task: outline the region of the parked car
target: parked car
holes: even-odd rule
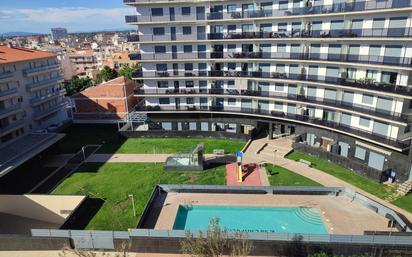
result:
[[[47,130],[47,131],[52,132],[57,132],[60,127],[62,127],[63,123],[56,123],[58,124],[53,124],[48,127]]]

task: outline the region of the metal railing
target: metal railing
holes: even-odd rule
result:
[[[350,79],[335,77],[321,76],[301,74],[291,73],[288,74],[279,72],[246,71],[171,71],[173,72],[165,71],[158,72],[156,71],[147,71],[143,72],[138,70],[138,71],[133,72],[132,76],[136,79],[172,77],[191,78],[198,79],[198,77],[226,77],[224,78],[233,77],[255,78],[268,79],[276,79],[288,81],[288,80],[295,81],[303,81],[316,82],[334,85],[339,85],[370,90],[392,93],[411,96],[412,94],[412,90],[410,87],[406,86],[377,82],[372,82],[361,80]]]
[[[60,64],[58,63],[53,63],[55,64],[45,65],[47,66],[36,67],[24,69],[23,72],[26,76],[27,75],[34,73],[46,71],[52,70],[60,68]]]
[[[385,56],[344,54],[322,53],[311,53],[289,52],[265,52],[261,51],[251,52],[228,52],[218,51],[209,53],[203,52],[180,53],[175,52],[131,54],[129,55],[132,60],[161,60],[184,59],[208,59],[210,58],[215,59],[219,58],[248,59],[272,59],[309,60],[324,61],[357,63],[374,64],[378,64],[395,66],[412,67],[412,58],[406,57]]]
[[[51,106],[46,109],[39,111],[35,111],[34,114],[34,118],[37,120],[42,118],[43,117],[58,111],[64,107],[65,107],[66,103],[67,102],[59,102],[59,103],[53,106]]]
[[[11,123],[3,127],[0,127],[0,135],[2,135],[9,132],[10,131],[16,128],[23,126],[25,123],[25,119],[21,119],[23,120],[19,120]]]
[[[247,10],[231,12],[216,12],[202,13],[198,17],[195,12],[187,17],[180,15],[171,15],[168,13],[160,17],[164,17],[165,21],[176,21],[183,20],[187,21],[202,20],[206,19],[210,20],[231,19],[259,18],[266,17],[277,17],[299,15],[328,14],[326,13],[341,13],[361,11],[376,10],[410,7],[412,2],[409,0],[394,0],[392,1],[364,1],[349,3],[336,3],[328,5],[301,7],[295,7],[290,9],[282,10],[277,9],[275,10],[270,9],[254,10]],[[155,21],[158,16],[146,15],[141,15],[133,22],[144,22]],[[124,3],[129,4],[134,3],[157,2],[161,2],[166,0],[124,0]],[[179,16],[185,17],[180,19]]]
[[[13,77],[13,73],[11,71],[7,71],[7,72],[0,73],[0,80],[12,78],[10,77]]]
[[[272,111],[263,108],[241,107],[233,107],[220,105],[206,106],[161,106],[158,105],[154,106],[136,106],[136,111],[158,112],[165,111],[170,111],[177,112],[182,111],[186,112],[191,111],[202,112],[200,111],[213,112],[223,112],[261,115],[273,118],[278,118],[301,122],[308,124],[313,124],[337,130],[342,132],[346,132],[360,138],[368,138],[376,142],[395,147],[400,149],[404,149],[408,147],[409,143],[400,141],[394,138],[374,133],[373,132],[353,127],[334,121],[313,117],[308,115],[294,114],[276,111]]]
[[[409,116],[398,112],[389,111],[373,107],[358,105],[340,100],[333,99],[312,97],[301,95],[259,90],[248,90],[226,89],[221,88],[203,89],[163,89],[159,88],[153,89],[148,89],[138,88],[134,90],[134,94],[138,96],[157,95],[157,96],[168,95],[180,95],[184,96],[191,95],[212,95],[219,96],[221,95],[230,97],[237,96],[241,96],[268,97],[278,99],[282,99],[306,103],[308,105],[316,104],[341,109],[343,113],[348,109],[357,112],[396,121],[406,122]]]
[[[15,104],[11,106],[4,108],[5,109],[0,109],[0,116],[4,115],[17,110],[21,109],[21,103],[16,103],[18,104]]]
[[[54,92],[49,93],[45,95],[40,96],[31,98],[30,101],[31,104],[35,104],[40,103],[44,101],[49,100],[53,98],[58,96],[63,95],[66,93],[66,90],[64,89],[60,90],[58,90]]]
[[[11,88],[6,90],[0,91],[0,97],[2,97],[10,95],[17,93],[18,89],[16,88]]]
[[[34,89],[40,87],[49,85],[54,83],[58,83],[63,81],[63,77],[59,76],[49,79],[36,82],[34,82],[26,84],[27,87],[31,89]]]

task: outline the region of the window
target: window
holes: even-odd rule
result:
[[[193,69],[193,63],[185,63],[184,65],[185,71],[192,71]]]
[[[236,12],[236,4],[231,4],[227,5],[227,12],[229,13]]]
[[[356,71],[358,71],[354,68],[347,68],[347,78],[350,79],[356,79]]]
[[[363,94],[362,97],[362,103],[365,104],[372,105],[373,103],[373,98],[375,98],[371,95]]]
[[[166,53],[166,46],[156,46],[154,47],[155,53]]]
[[[235,33],[236,31],[236,25],[228,25],[227,27],[228,33]]]
[[[253,30],[253,24],[243,24],[242,27],[242,32],[253,32],[254,28]]]
[[[279,4],[279,10],[287,10],[288,8],[288,1],[280,1]]]
[[[272,32],[272,24],[261,24],[260,27],[260,32]]]
[[[159,71],[167,71],[167,64],[156,64],[156,70]]]
[[[278,31],[281,32],[286,32],[287,30],[287,23],[278,23]]]
[[[170,99],[168,98],[159,98],[159,104],[163,105],[167,105],[170,104]]]
[[[369,127],[370,125],[370,119],[366,118],[360,117],[359,121],[359,125],[365,127]]]
[[[194,86],[194,81],[187,81],[185,82],[186,88],[193,88]]]
[[[158,81],[158,88],[168,88],[168,81]]]
[[[228,43],[227,48],[228,53],[235,53],[236,51],[236,45],[234,44],[229,44]]]
[[[192,53],[192,45],[184,45],[183,48],[184,53]]]
[[[161,27],[155,27],[157,28],[153,28],[153,35],[165,35],[165,28]]]
[[[275,86],[275,91],[282,92],[284,91],[284,84],[278,83],[276,83]]]
[[[191,105],[195,104],[194,103],[194,98],[193,97],[190,97],[186,98],[186,104]]]
[[[377,78],[378,71],[374,70],[367,70],[366,74],[366,78],[376,80]]]
[[[182,7],[182,15],[190,15],[191,14],[191,10],[190,7]]]
[[[228,80],[227,83],[227,88],[231,89],[234,88],[235,88],[235,81],[233,80]]]
[[[366,154],[366,150],[358,146],[356,146],[355,150],[355,154],[354,156],[359,159],[364,160],[365,160]]]
[[[163,16],[163,8],[153,8],[151,9],[152,15],[153,16]]]
[[[236,99],[234,98],[228,98],[227,103],[228,101],[228,105],[236,105]]]
[[[181,29],[183,30],[183,34],[186,35],[190,35],[192,33],[191,28],[192,27],[186,26],[185,26]]]

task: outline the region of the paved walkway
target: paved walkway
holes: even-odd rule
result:
[[[165,162],[168,157],[173,154],[94,154],[85,160],[88,162],[92,162],[103,163],[107,162],[122,163],[161,163]],[[226,163],[232,159],[234,159],[232,155],[223,155],[205,154],[205,162],[209,161],[217,163]]]
[[[412,222],[412,214],[407,211],[400,208],[361,189],[340,179],[319,170],[307,166],[307,165],[285,158],[285,155],[292,150],[292,140],[289,138],[282,138],[274,140],[269,140],[265,138],[253,141],[244,156],[245,161],[259,163],[267,162],[276,164],[315,181],[327,187],[344,187],[349,188],[362,194],[402,214]],[[266,143],[267,147],[263,147]],[[259,154],[257,152],[261,150]]]
[[[238,182],[237,179],[237,164],[235,163],[231,163],[226,165],[226,184],[229,186],[264,186],[269,185],[267,181],[265,184],[265,180],[262,177],[262,170],[258,165],[254,164],[249,164],[243,165],[243,182]]]

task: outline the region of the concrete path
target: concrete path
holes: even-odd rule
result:
[[[173,154],[94,154],[85,160],[88,162],[92,162],[103,163],[107,162],[120,163],[161,163],[165,162],[168,157]],[[217,163],[226,163],[235,158],[230,155],[223,155],[205,154],[205,161],[207,162],[209,161]]]
[[[285,155],[292,150],[292,139],[288,138],[283,138],[272,140],[265,138],[253,141],[245,154],[245,161],[259,163],[267,162],[276,164],[308,178],[328,187],[344,187],[349,188],[362,194],[396,211],[402,214],[412,222],[412,213],[402,209],[359,188],[340,179],[319,170],[307,166],[307,165],[285,158]],[[266,143],[268,145],[265,147],[264,147]],[[260,153],[258,154],[259,149]]]

